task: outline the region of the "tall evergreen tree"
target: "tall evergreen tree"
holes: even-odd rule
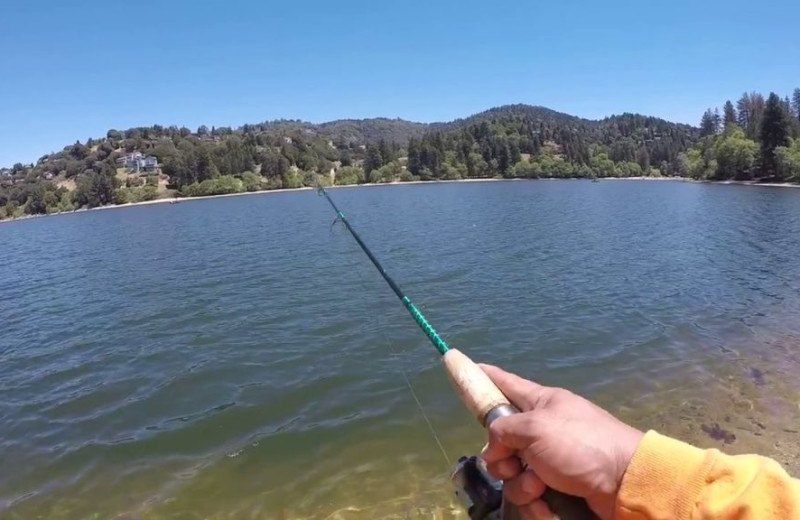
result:
[[[507,143],[502,143],[497,149],[497,155],[499,172],[504,175],[508,172],[509,168],[511,165],[511,155],[509,147]]]
[[[725,104],[723,109],[724,115],[724,125],[726,129],[730,125],[737,123],[737,117],[736,110],[729,99]]]
[[[703,137],[717,134],[719,127],[719,114],[708,108],[701,118],[700,129],[700,135]]]
[[[211,179],[219,176],[219,171],[215,164],[207,147],[203,146],[198,153],[197,162],[197,181],[201,182],[207,179]]]
[[[384,139],[380,139],[378,145],[378,149],[380,153],[382,162],[381,166],[385,165],[394,160],[393,152],[388,143]]]
[[[415,138],[410,138],[408,145],[408,153],[407,168],[413,175],[419,175],[422,169],[422,164],[420,154],[420,148],[419,141]]]
[[[650,170],[650,155],[646,147],[643,147],[637,151],[637,162],[642,170],[643,174],[647,175]]]
[[[757,140],[761,126],[761,120],[765,107],[764,97],[759,93],[754,92],[744,94],[737,103],[739,124],[744,130],[747,137],[753,140]]]
[[[736,106],[737,110],[737,121],[739,125],[745,132],[747,134],[750,127],[749,112],[749,93],[744,93],[737,102]]]
[[[772,92],[767,100],[761,124],[760,138],[761,142],[762,168],[762,173],[767,176],[778,176],[777,163],[775,153],[776,148],[782,146],[789,146],[790,125],[788,115],[779,96]]]
[[[512,141],[509,146],[510,150],[510,160],[512,165],[513,165],[521,161],[521,153],[520,148],[517,141]]]
[[[367,145],[366,156],[364,160],[364,172],[367,176],[371,172],[383,166],[383,159],[380,151],[378,147],[373,145]]]
[[[800,120],[800,88],[796,88],[793,93],[792,98],[792,105],[794,112],[795,117]]]

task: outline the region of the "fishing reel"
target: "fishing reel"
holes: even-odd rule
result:
[[[515,508],[508,504],[504,504],[503,497],[503,484],[489,475],[482,459],[475,456],[465,457],[460,458],[451,476],[451,481],[456,489],[455,494],[466,510],[470,520],[509,520],[517,517]]]

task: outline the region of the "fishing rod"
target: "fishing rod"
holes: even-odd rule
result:
[[[520,412],[497,387],[480,367],[467,356],[458,350],[449,346],[420,311],[403,292],[354,229],[343,213],[336,205],[323,186],[318,184],[318,193],[327,199],[337,216],[381,275],[441,356],[444,367],[460,399],[483,427],[488,428],[492,422],[498,418],[515,414]],[[479,469],[475,457],[462,457],[452,478],[468,496],[469,515],[472,520],[481,520],[508,515],[507,508],[502,506],[501,498],[491,493],[496,487],[487,474]],[[548,505],[551,511],[562,520],[580,520],[597,518],[584,499],[563,493],[547,487],[542,498]]]

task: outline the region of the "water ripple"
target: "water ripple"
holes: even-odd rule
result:
[[[0,460],[19,471],[0,474],[0,513],[21,517],[84,518],[93,515],[282,517],[351,508],[374,512],[341,482],[369,483],[372,501],[450,500],[429,490],[443,488],[443,464],[407,388],[402,370],[410,377],[448,450],[478,450],[482,434],[458,404],[430,347],[347,233],[330,227],[330,209],[312,193],[298,192],[69,215],[0,225],[5,265],[1,281],[0,378]],[[786,410],[782,401],[798,371],[796,315],[800,313],[800,197],[794,191],[671,183],[592,183],[575,181],[410,186],[336,190],[334,195],[379,258],[450,343],[479,359],[509,367],[526,376],[580,391],[619,411],[697,402],[686,393],[746,387],[739,377],[770,396],[770,410]],[[751,394],[733,398],[735,407],[741,404],[761,402]]]

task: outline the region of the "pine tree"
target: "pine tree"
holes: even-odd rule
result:
[[[761,143],[762,167],[762,173],[767,176],[778,176],[777,163],[775,153],[775,149],[780,146],[788,146],[789,142],[789,135],[790,127],[788,117],[780,97],[772,92],[767,100],[761,123],[760,139]]]
[[[112,202],[114,188],[112,178],[106,175],[94,173],[91,178],[91,201],[90,206],[99,206],[109,204]]]
[[[421,158],[423,166],[423,174],[427,168],[427,171],[435,176],[439,174],[443,155],[436,146],[429,141],[424,143],[421,152]],[[436,142],[435,138],[430,141]]]
[[[737,117],[736,110],[730,100],[727,100],[724,106],[724,125],[726,129],[730,125],[737,123]]]
[[[367,147],[365,160],[364,161],[364,172],[367,176],[371,172],[383,166],[383,159],[380,151],[378,147],[373,145],[368,145]]]
[[[800,121],[800,88],[796,88],[793,93],[792,100],[792,109],[793,107],[795,117]]]
[[[749,139],[756,140],[759,134],[761,126],[761,119],[763,115],[765,104],[764,97],[759,93],[753,92],[744,94],[737,103],[739,126],[741,126]]]
[[[646,147],[642,147],[636,154],[637,162],[642,170],[643,174],[647,175],[650,170],[650,155]]]
[[[700,133],[701,137],[709,136],[714,135],[718,133],[719,116],[718,112],[716,113],[708,108],[701,118],[700,129]]]
[[[204,146],[201,148],[197,158],[197,181],[201,182],[204,180],[213,178],[219,174],[218,170],[212,159],[208,148]]]
[[[381,139],[378,144],[378,150],[379,150],[382,162],[381,166],[389,163],[394,159],[392,151],[387,142],[383,139]]]
[[[420,155],[420,148],[419,141],[415,138],[410,138],[408,145],[408,155],[407,168],[413,175],[419,175],[422,169],[422,163]]]
[[[531,140],[529,145],[530,149],[529,153],[533,155],[538,155],[541,150],[541,141],[538,134],[533,136]]]
[[[512,141],[510,145],[510,156],[511,164],[514,165],[522,160],[520,148],[517,141]]]
[[[497,149],[498,166],[500,174],[505,175],[508,171],[511,164],[511,156],[508,144],[503,142]]]

